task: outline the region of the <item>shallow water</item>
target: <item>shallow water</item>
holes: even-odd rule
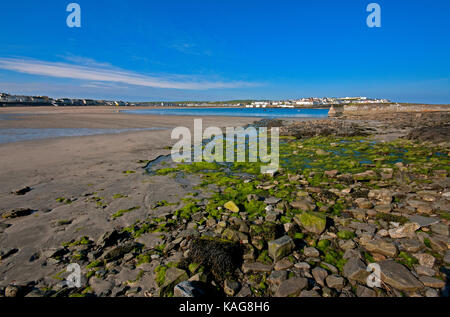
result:
[[[281,118],[324,118],[328,117],[328,109],[302,109],[280,108],[177,108],[175,109],[147,109],[131,110],[121,111],[124,113],[148,115],[168,115],[191,116],[225,116],[248,117],[258,117]]]
[[[21,128],[16,128],[0,129],[0,143],[9,143],[23,141],[64,137],[90,136],[91,135],[118,134],[118,133],[138,131],[159,130],[163,130],[167,128],[156,127],[154,128],[141,128],[119,129],[102,129],[80,128],[57,128],[43,129]]]

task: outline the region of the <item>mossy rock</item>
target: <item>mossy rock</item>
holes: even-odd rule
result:
[[[351,239],[355,237],[355,233],[347,230],[342,230],[337,233],[337,236],[341,239],[347,240]]]
[[[326,228],[327,217],[323,214],[316,212],[303,212],[301,213],[296,215],[294,218],[298,225],[304,228],[306,231],[317,234],[320,234],[324,232]]]
[[[165,271],[164,281],[161,287],[160,288],[159,293],[160,297],[166,296],[170,295],[173,291],[173,288],[179,283],[188,280],[188,274],[183,270],[178,268],[173,267],[169,268]]]
[[[233,201],[230,201],[226,203],[225,202],[224,207],[227,209],[233,212],[239,212],[240,209],[239,208]]]

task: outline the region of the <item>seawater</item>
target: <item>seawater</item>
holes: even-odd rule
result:
[[[286,108],[176,108],[170,109],[164,108],[166,109],[146,109],[128,110],[120,111],[124,113],[148,115],[167,115],[190,116],[224,116],[247,117],[257,117],[280,118],[327,118],[329,109],[308,109]]]

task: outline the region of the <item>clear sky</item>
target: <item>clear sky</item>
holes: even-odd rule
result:
[[[245,0],[166,0],[162,1],[112,0],[17,0],[2,2],[0,24],[0,91],[17,94],[32,94],[103,99],[120,99],[131,101],[176,100],[278,99],[317,96],[353,96],[384,97],[397,101],[439,103],[450,103],[450,0],[444,0],[285,0],[281,1]],[[366,7],[372,1],[381,5],[381,28],[368,28]],[[81,7],[81,28],[68,28],[66,7],[71,2],[77,2]]]

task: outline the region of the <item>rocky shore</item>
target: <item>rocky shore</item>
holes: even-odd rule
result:
[[[143,199],[130,193],[92,190],[75,197],[54,197],[58,208],[72,215],[71,219],[52,218],[52,226],[65,233],[49,248],[45,247],[18,263],[16,258],[27,245],[0,250],[0,267],[2,274],[0,296],[68,296],[73,297],[96,296],[170,296],[193,297],[201,296],[350,297],[433,297],[448,296],[448,278],[450,266],[450,183],[449,172],[450,160],[449,115],[445,113],[400,114],[396,116],[350,117],[303,122],[277,121],[272,124],[281,126],[280,160],[282,168],[273,176],[259,174],[259,164],[239,163],[230,165],[211,163],[174,164],[170,159],[142,160],[122,172],[123,176],[151,187],[152,192]],[[35,211],[32,207],[1,210],[0,239],[14,226],[21,226],[20,219],[34,217]],[[94,213],[83,214],[83,207],[95,205],[95,213],[106,213],[108,230],[80,230],[77,217],[95,218]],[[63,283],[69,274],[66,269],[70,263],[78,263],[82,270],[82,287],[69,288]],[[8,275],[9,268],[18,265],[37,269],[34,277],[14,282]],[[374,263],[380,270],[380,283],[375,285],[368,283]],[[31,188],[22,187],[9,194],[16,196],[29,196]]]

